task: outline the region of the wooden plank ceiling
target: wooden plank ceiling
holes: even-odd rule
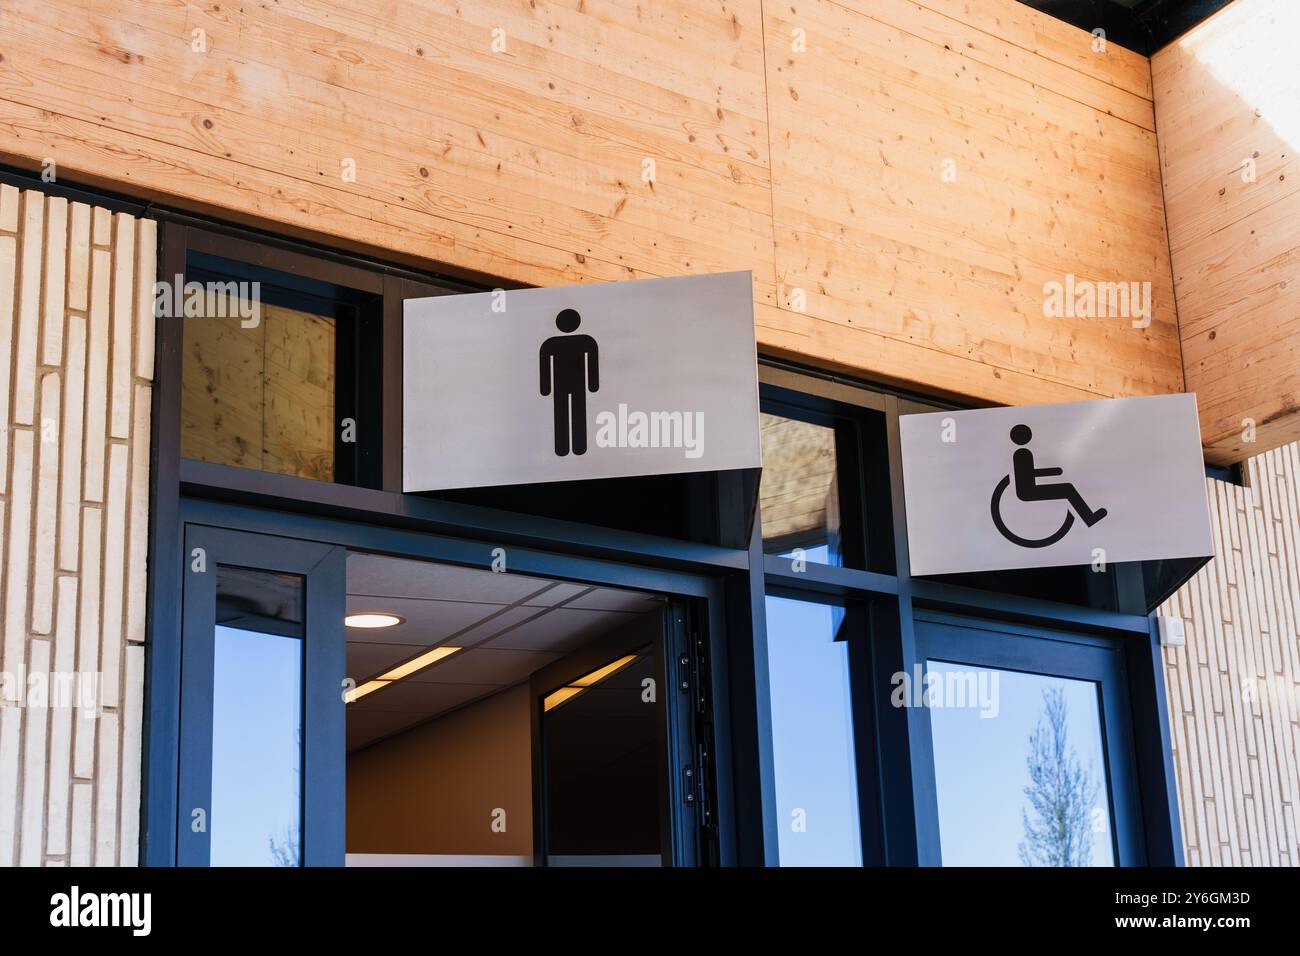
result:
[[[283,0],[235,4],[178,0],[90,0],[75,7],[38,0],[6,0],[0,44],[0,160],[34,168],[53,158],[59,175],[424,266],[441,264],[515,283],[546,284],[752,269],[760,346],[773,353],[976,402],[1021,403],[1165,392],[1183,388],[1148,61],[1115,45],[1096,53],[1089,34],[1009,0],[474,0]],[[1153,321],[1139,329],[1126,317],[1047,318],[1043,287],[1069,275],[1088,282],[1151,282]]]
[[[1300,99],[1296,94],[1295,54],[1289,40],[1300,34],[1300,5],[1291,0],[1238,0],[1152,58],[1163,171],[1188,389],[1198,393],[1203,439],[1210,459],[1232,463],[1300,438],[1300,158]]]

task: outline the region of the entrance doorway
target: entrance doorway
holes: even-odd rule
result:
[[[708,621],[709,586],[669,572],[644,571],[520,550],[511,552],[529,570],[503,572],[428,555],[379,553],[373,539],[434,545],[460,558],[470,549],[465,542],[331,526],[315,541],[188,522],[178,685],[180,719],[175,859],[186,865],[513,866],[687,866],[712,859],[711,736],[706,641],[697,622]],[[548,567],[591,574],[589,579],[543,573]],[[681,580],[687,593],[652,586]]]
[[[347,663],[355,685],[347,705],[347,861],[349,865],[661,865],[672,860],[666,797],[668,723],[663,698],[664,645],[674,608],[663,595],[354,552],[347,558]]]

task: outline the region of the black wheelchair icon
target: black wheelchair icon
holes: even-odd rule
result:
[[[1012,476],[1005,474],[996,487],[991,500],[991,517],[996,527],[1003,537],[1015,544],[1025,548],[1040,548],[1049,546],[1063,539],[1073,527],[1075,516],[1073,511],[1068,511],[1060,527],[1051,534],[1043,538],[1033,539],[1023,537],[1012,532],[1005,523],[1001,515],[1001,504],[1002,496],[1010,485]]]
[[[1032,438],[1032,432],[1027,425],[1018,424],[1010,432],[1011,439],[1019,448],[1013,453],[1013,472],[1003,476],[994,489],[990,502],[991,517],[999,533],[1009,541],[1021,547],[1033,549],[1047,547],[1063,539],[1074,526],[1076,514],[1090,528],[1108,515],[1106,508],[1092,510],[1072,483],[1039,483],[1039,479],[1062,476],[1062,468],[1035,468],[1032,450],[1025,447]],[[1042,501],[1063,500],[1071,505],[1059,527],[1053,533],[1041,538],[1026,538],[1010,530],[1001,514],[1002,499],[1008,488],[1012,486],[1013,478],[1017,497],[1023,501]]]

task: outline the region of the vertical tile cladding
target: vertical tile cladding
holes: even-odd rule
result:
[[[1207,490],[1216,543],[1214,559],[1158,611],[1186,621],[1186,646],[1164,648],[1168,702],[1187,865],[1300,866],[1300,831],[1297,826],[1297,802],[1300,797],[1300,443],[1290,443],[1247,460],[1244,487],[1207,478]]]
[[[7,185],[0,187],[0,575],[0,865],[137,863],[143,702],[145,549],[148,517],[148,462],[153,345],[152,291],[156,260],[156,223]]]

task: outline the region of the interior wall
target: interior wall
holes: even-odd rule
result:
[[[352,854],[397,854],[513,855],[533,857],[532,791],[531,692],[524,683],[347,756],[347,853]],[[493,829],[494,822],[503,819],[498,811],[504,811],[504,833]]]
[[[428,267],[444,264],[513,282],[539,285],[751,269],[759,345],[774,353],[978,402],[1023,404],[1182,389],[1147,59],[1011,0],[700,0],[556,2],[393,0],[380,18],[367,0],[290,1],[254,6],[95,0],[70,8],[35,0],[9,0],[0,52],[0,160],[139,195]],[[1136,329],[1129,317],[1047,317],[1047,283],[1151,282],[1152,321]]]
[[[0,644],[0,865],[135,865],[138,854],[151,402],[154,336],[155,222],[0,184],[0,601],[3,605],[3,640]]]
[[[1237,0],[1152,58],[1155,103],[1187,385],[1198,394],[1203,437],[1210,459],[1232,463],[1300,438],[1300,196],[1300,98],[1296,92],[1296,55],[1291,39],[1300,34],[1300,5],[1291,0]]]
[[[1245,487],[1207,478],[1216,556],[1157,612],[1182,618],[1186,624],[1186,645],[1164,649],[1172,742],[1186,860],[1189,865],[1300,865],[1300,557],[1300,444],[1292,443],[1248,460]]]

